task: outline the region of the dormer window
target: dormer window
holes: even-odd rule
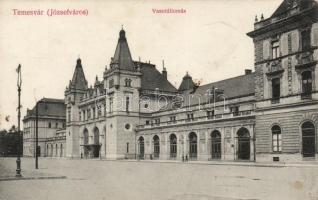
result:
[[[125,80],[125,87],[131,87],[131,79],[127,78]]]
[[[275,59],[279,57],[279,50],[280,52],[279,47],[279,41],[277,40],[273,42],[272,43],[272,59]]]

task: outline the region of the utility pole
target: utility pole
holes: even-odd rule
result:
[[[21,167],[20,150],[21,141],[20,126],[21,110],[21,102],[20,104],[21,92],[22,79],[21,72],[21,65],[19,64],[18,68],[16,70],[18,74],[18,79],[17,83],[18,91],[18,137],[17,154],[17,158],[16,162],[17,166],[16,173],[16,177],[22,177],[21,172]]]
[[[38,169],[38,104],[41,102],[36,102],[36,124],[35,139],[35,169]]]

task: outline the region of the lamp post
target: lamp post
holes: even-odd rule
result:
[[[21,110],[21,102],[20,104],[21,93],[22,78],[21,73],[21,65],[19,64],[18,68],[16,70],[18,74],[18,79],[17,83],[18,91],[18,137],[17,154],[17,158],[16,162],[17,166],[16,173],[16,177],[22,177],[21,172],[21,167],[20,150],[21,139],[20,130],[20,126]]]

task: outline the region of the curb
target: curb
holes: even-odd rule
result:
[[[0,178],[0,181],[11,181],[26,180],[37,180],[52,179],[65,179],[68,177],[64,176],[48,176],[50,177],[45,176],[42,176],[38,177],[10,177]]]

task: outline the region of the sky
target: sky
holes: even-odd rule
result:
[[[245,34],[253,29],[255,14],[259,17],[263,13],[265,18],[269,17],[283,0],[173,0],[160,1],[132,0],[128,1],[120,0],[103,1],[99,0],[93,1],[18,1],[0,0],[0,129],[8,129],[13,125],[17,125],[17,110],[18,102],[16,69],[19,63],[22,67],[22,92],[21,96],[22,112],[22,119],[26,112],[27,108],[33,108],[36,101],[44,97],[64,99],[64,91],[73,74],[77,58],[81,58],[85,75],[89,85],[93,85],[96,75],[101,80],[106,65],[108,66],[115,51],[119,32],[122,26],[126,32],[126,36],[133,59],[155,64],[158,70],[162,71],[162,59],[168,72],[168,80],[178,88],[183,76],[188,72],[195,80],[200,80],[204,84],[245,74],[243,69],[254,69],[254,50],[252,39]],[[47,9],[79,9],[88,11],[88,16],[54,16],[50,17],[46,15]],[[45,15],[39,16],[14,15],[13,9],[24,10],[43,10]],[[187,12],[183,14],[155,14],[152,9],[169,9],[183,9]]]

